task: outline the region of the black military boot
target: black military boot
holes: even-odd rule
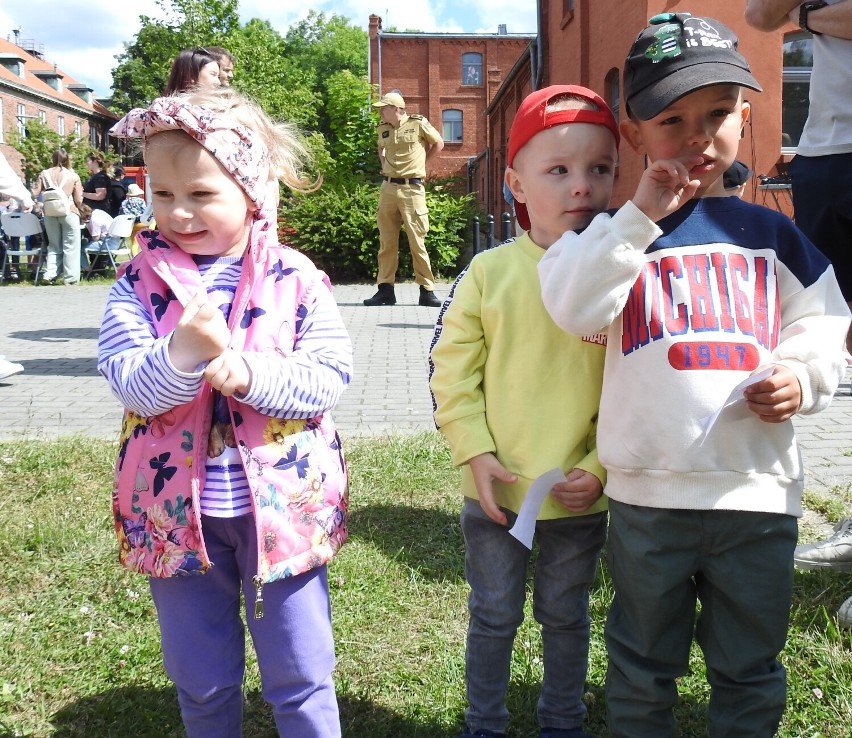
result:
[[[372,297],[364,300],[363,303],[366,306],[395,305],[396,301],[394,287],[392,284],[382,283],[378,285],[378,290]]]
[[[435,295],[434,291],[427,290],[421,285],[419,295],[419,306],[440,307],[442,304],[441,300]]]

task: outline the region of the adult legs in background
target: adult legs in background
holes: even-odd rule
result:
[[[62,222],[65,219],[49,216],[44,216],[44,225],[48,240],[47,252],[45,269],[43,277],[44,281],[50,281],[59,276],[60,271],[63,267],[64,243],[63,245]]]
[[[71,213],[63,218],[55,219],[60,222],[62,237],[62,252],[63,274],[64,281],[69,284],[79,282],[81,270],[81,245],[80,220],[77,214]]]
[[[792,181],[796,224],[808,237],[831,261],[844,297],[852,309],[852,152],[818,157],[795,156],[788,166]],[[847,350],[852,350],[852,327],[847,337]]]
[[[425,244],[425,238],[429,229],[428,210],[423,186],[407,185],[398,187],[398,206],[409,243],[416,283],[426,290],[430,291],[434,289],[434,278],[429,257]]]
[[[379,230],[380,244],[377,258],[378,262],[377,290],[375,294],[362,302],[366,306],[396,305],[394,286],[398,263],[399,231],[401,223],[401,217],[396,200],[396,187],[386,181],[381,186],[377,214],[377,222]]]
[[[841,572],[852,572],[852,517],[848,517],[839,521],[835,526],[834,532],[830,537],[812,544],[804,544],[796,547],[794,557],[795,566],[800,569],[806,569],[829,570]],[[852,628],[852,595],[841,604],[838,613],[838,624],[844,628]]]
[[[380,246],[378,254],[378,284],[394,284],[398,265],[399,234],[402,221],[397,193],[401,186],[386,182],[381,185],[377,217],[377,221],[380,237]]]

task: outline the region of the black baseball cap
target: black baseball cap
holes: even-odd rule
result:
[[[738,38],[732,30],[715,19],[695,16],[688,13],[663,13],[651,18],[648,26],[636,38],[627,57],[624,74],[624,91],[626,104],[631,114],[642,120],[653,118],[678,99],[700,88],[718,84],[734,84],[762,92],[761,86],[752,75],[748,63],[738,51]]]

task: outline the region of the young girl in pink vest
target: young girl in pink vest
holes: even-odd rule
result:
[[[138,233],[139,254],[127,264],[109,295],[99,341],[99,369],[126,408],[115,475],[113,509],[122,565],[148,576],[160,626],[165,668],[177,687],[183,721],[189,738],[241,736],[244,626],[240,611],[241,591],[248,605],[245,619],[256,651],[265,698],[271,703],[280,736],[329,737],[341,735],[332,675],[334,655],[326,565],[346,539],[347,501],[346,473],[340,442],[329,414],[352,377],[352,348],[325,276],[307,258],[276,241],[274,217],[278,181],[303,192],[312,186],[302,172],[307,155],[290,128],[273,124],[259,109],[228,87],[155,100],[147,110],[133,110],[112,129],[113,136],[142,138],[157,229]]]

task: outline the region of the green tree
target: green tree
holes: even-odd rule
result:
[[[281,213],[281,237],[307,254],[335,280],[371,280],[374,275],[379,237],[376,219],[379,191],[378,185],[379,162],[376,150],[376,125],[378,117],[370,104],[371,88],[366,79],[344,70],[331,75],[326,84],[329,133],[327,137],[316,135],[312,146],[325,179],[323,187],[317,192],[284,199],[285,206]],[[456,195],[449,183],[430,182],[427,187],[430,226],[427,247],[435,274],[448,275],[456,273],[461,255],[469,244],[469,224],[478,207],[472,195]],[[402,279],[414,272],[404,234],[401,238],[399,273]]]
[[[285,55],[300,69],[310,70],[312,77],[311,88],[318,103],[316,130],[330,137],[334,128],[330,119],[334,112],[334,105],[329,93],[329,86],[340,71],[347,71],[356,77],[362,77],[367,72],[367,59],[368,39],[366,31],[351,24],[347,18],[334,14],[328,16],[311,10],[306,19],[292,26],[285,36]]]
[[[258,102],[271,117],[290,121],[308,129],[316,129],[322,100],[316,89],[316,74],[311,67],[289,57],[284,39],[267,21],[252,19],[243,27],[234,31],[225,45],[236,57],[234,86]]]
[[[257,101],[272,118],[287,120],[301,126],[315,161],[315,173],[321,174],[325,182],[319,191],[303,195],[283,194],[280,222],[281,238],[306,252],[335,279],[371,279],[378,242],[376,219],[379,165],[376,149],[376,125],[379,118],[370,104],[372,90],[366,79],[368,40],[366,31],[353,25],[343,16],[312,11],[282,36],[266,21],[254,18],[241,27],[234,0],[158,0],[162,9],[172,9],[165,21],[142,17],[142,27],[133,42],[127,46],[114,73],[114,108],[119,112],[132,106],[144,106],[163,89],[171,60],[182,48],[206,44],[227,47],[235,56],[234,86]],[[477,207],[471,195],[457,196],[448,184],[430,183],[428,190],[431,229],[427,243],[435,272],[446,274],[454,273],[467,240],[468,224]],[[400,256],[400,276],[411,273],[410,260],[403,238]]]
[[[57,149],[64,148],[69,155],[73,167],[84,182],[89,175],[85,165],[85,160],[91,149],[87,141],[80,139],[73,133],[61,136],[46,125],[37,120],[28,120],[25,127],[26,135],[21,135],[17,131],[8,132],[8,143],[22,155],[22,166],[25,180],[32,185],[42,171],[52,166],[52,156]]]
[[[326,18],[326,14],[310,10],[306,19],[290,27],[285,37],[287,54],[298,63],[315,70],[320,81],[343,69],[358,75],[366,73],[367,51],[367,32],[356,26],[351,25],[347,18],[334,14]]]
[[[194,46],[219,45],[229,49],[235,56],[235,87],[258,101],[272,117],[289,120],[306,128],[328,134],[330,130],[327,114],[327,81],[340,71],[348,70],[359,76],[366,70],[367,34],[344,17],[311,11],[306,19],[292,26],[284,38],[265,20],[251,19],[243,27],[239,21],[237,0],[157,0],[164,17],[160,20],[141,15],[141,26],[136,36],[116,58],[118,63],[113,72],[114,94],[110,105],[118,112],[146,105],[164,89],[172,60],[180,50]]]
[[[132,43],[126,45],[123,53],[115,57],[118,63],[113,70],[113,96],[110,106],[121,112],[137,107],[145,106],[162,91],[167,80],[172,59],[183,49],[206,45],[220,45],[228,47],[228,39],[240,29],[237,0],[156,0],[164,15],[164,19],[153,19],[147,16],[140,16],[141,27]]]
[[[347,69],[331,74],[326,83],[327,111],[329,134],[327,138],[329,155],[331,159],[330,167],[326,172],[326,180],[333,184],[347,184],[353,180],[360,182],[376,180],[379,170],[379,161],[376,151],[376,127],[378,119],[370,104],[372,89],[364,76],[358,77]]]

